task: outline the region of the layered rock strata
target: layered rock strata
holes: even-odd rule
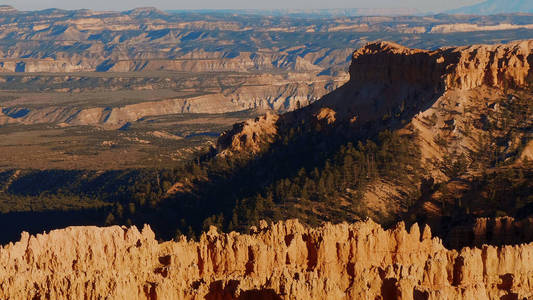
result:
[[[484,89],[480,94],[491,96],[514,90],[529,90],[533,82],[533,40],[500,45],[478,45],[463,47],[438,49],[433,51],[407,48],[394,43],[386,42],[371,43],[353,52],[351,65],[349,69],[350,77],[348,83],[296,113],[287,113],[281,116],[275,128],[281,126],[285,128],[295,127],[302,122],[316,123],[326,108],[330,115],[335,114],[335,122],[328,122],[329,127],[345,127],[338,133],[346,133],[374,122],[379,122],[399,116],[407,122],[427,112],[431,114],[448,98],[453,98],[457,103],[457,107],[469,106],[474,100],[470,99],[469,92]],[[238,147],[234,149],[221,149],[226,152],[234,152],[243,146],[237,139],[241,133],[233,131],[225,134],[221,139],[228,140],[233,134],[235,142],[223,144]],[[242,132],[253,130],[242,125]],[[262,134],[254,131],[255,135]]]
[[[393,84],[401,82],[451,89],[471,89],[482,86],[487,86],[501,88],[524,88],[531,84],[533,77],[533,41],[530,40],[501,45],[475,45],[466,47],[444,48],[432,51],[406,48],[397,44],[386,42],[371,43],[354,52],[350,72],[352,82],[365,82],[369,83],[382,82]]]
[[[0,299],[283,299],[533,299],[533,244],[499,247],[465,248],[459,251],[445,249],[438,238],[432,238],[429,226],[421,230],[415,223],[408,231],[402,222],[389,231],[370,221],[352,224],[326,225],[318,229],[306,228],[295,220],[273,224],[262,223],[258,228],[252,228],[249,236],[236,233],[220,234],[213,228],[202,236],[198,242],[185,240],[158,243],[149,227],[143,229],[118,227],[103,228],[89,227],[74,227],[34,236],[23,233],[20,241],[0,249]]]
[[[91,107],[87,107],[87,103],[69,103],[65,104],[47,103],[47,105],[36,105],[29,103],[24,103],[24,97],[0,104],[0,124],[56,124],[60,123],[71,126],[82,125],[100,126],[114,128],[123,126],[126,122],[134,122],[146,116],[159,116],[175,114],[204,113],[215,114],[258,109],[259,110],[272,110],[278,112],[286,112],[311,103],[344,83],[348,79],[343,77],[332,80],[325,78],[296,78],[283,81],[276,77],[264,76],[247,86],[234,88],[230,91],[210,92],[200,91],[198,96],[194,96],[151,100],[141,100],[137,103],[123,105]],[[77,93],[75,98],[83,93]]]

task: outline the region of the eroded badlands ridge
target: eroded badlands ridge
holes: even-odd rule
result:
[[[140,232],[135,228],[112,227],[108,228],[76,227],[53,231],[44,235],[30,236],[24,232],[19,242],[0,249],[0,299],[95,299],[101,298],[120,299],[531,299],[533,295],[533,244],[501,247],[484,246],[480,249],[465,248],[459,251],[445,249],[438,238],[432,238],[429,227],[420,230],[416,224],[407,230],[402,222],[395,229],[385,230],[371,221],[352,224],[326,225],[317,229],[306,228],[295,220],[273,224],[262,223],[259,228],[252,228],[250,235],[217,233],[213,228],[196,242],[183,240],[158,244],[149,226]]]

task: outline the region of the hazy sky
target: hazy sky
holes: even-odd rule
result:
[[[74,9],[85,8],[99,10],[125,10],[137,7],[146,6],[153,6],[163,9],[237,9],[264,8],[268,9],[275,8],[311,8],[315,9],[320,8],[416,8],[423,11],[431,11],[435,12],[481,2],[484,0],[374,0],[370,1],[366,0],[256,0],[0,0],[0,4],[5,4],[13,6],[20,10],[30,10],[50,8],[55,8]]]

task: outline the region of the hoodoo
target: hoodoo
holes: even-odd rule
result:
[[[221,234],[214,228],[202,235],[198,242],[185,240],[157,243],[149,226],[140,231],[136,228],[114,227],[107,228],[74,227],[34,236],[23,233],[20,241],[0,249],[0,299],[95,299],[109,297],[113,299],[528,299],[533,296],[533,244],[501,247],[465,248],[459,251],[445,249],[438,238],[432,238],[429,226],[421,229],[416,224],[407,229],[402,222],[393,229],[385,230],[372,221],[350,224],[326,225],[316,229],[305,227],[295,220],[272,224],[263,223],[246,235],[237,233]]]

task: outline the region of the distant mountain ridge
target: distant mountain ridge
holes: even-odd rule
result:
[[[340,8],[336,9],[224,9],[220,10],[216,9],[194,10],[170,10],[167,12],[176,13],[192,12],[199,13],[218,13],[241,14],[247,14],[269,16],[286,16],[312,18],[335,17],[377,16],[409,16],[422,15],[423,12],[414,8]]]
[[[485,15],[489,15],[509,13],[533,13],[533,1],[527,0],[488,0],[478,4],[467,6],[452,10],[451,10],[446,13],[455,14],[464,14]]]

